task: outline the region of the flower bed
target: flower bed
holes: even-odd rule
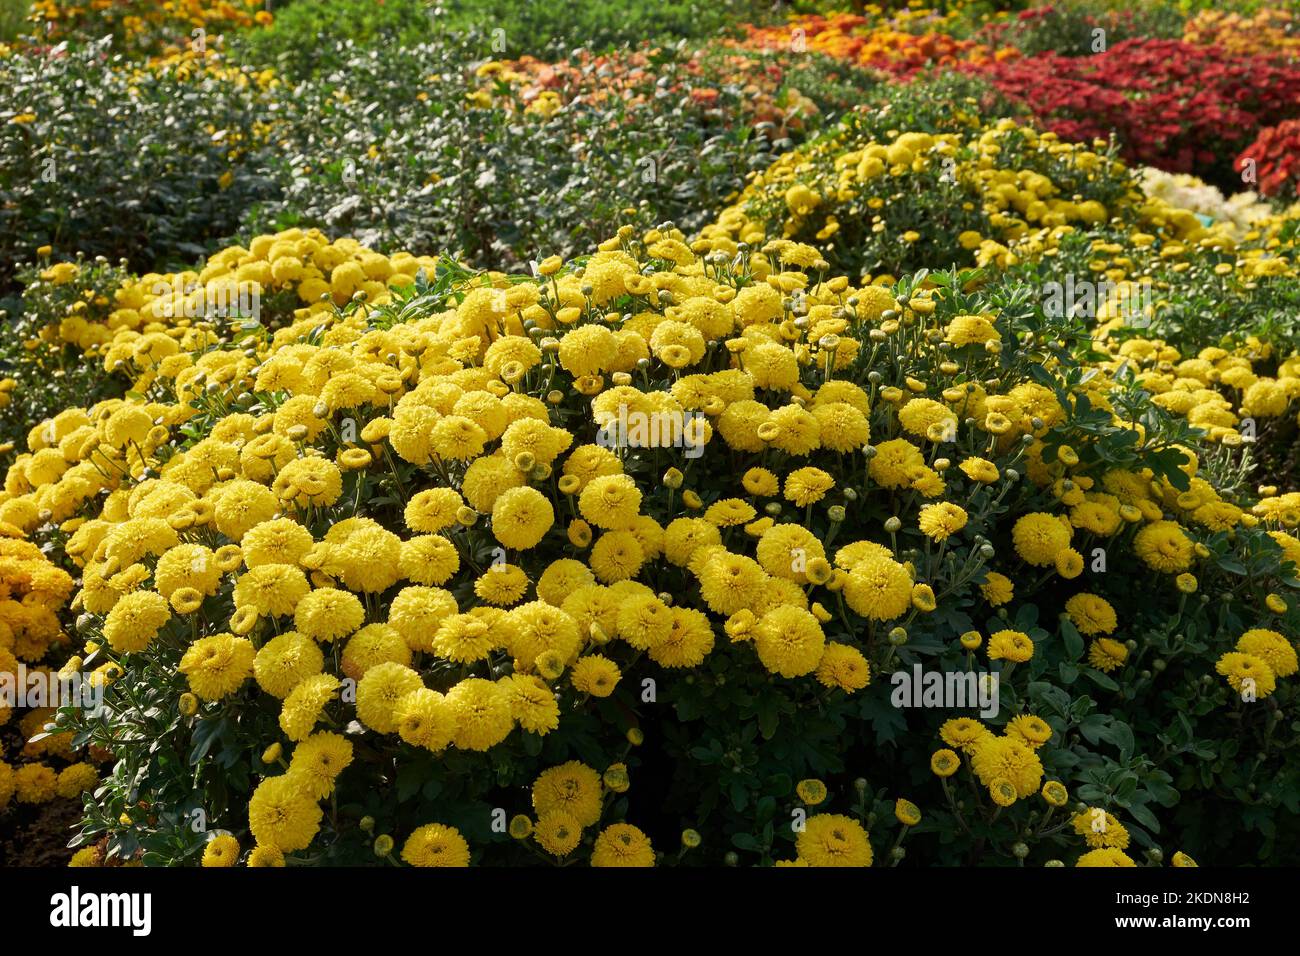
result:
[[[210,44],[215,47],[224,31],[244,30],[256,25],[267,26],[275,19],[260,0],[230,0],[214,3],[209,0],[184,0],[163,4],[141,0],[35,0],[29,16],[32,32],[29,43],[53,45],[66,42],[111,36],[116,48],[134,57],[170,57],[182,54],[203,53]]]
[[[999,61],[1016,57],[1019,53],[1012,47],[989,48],[973,40],[957,39],[939,30],[946,22],[944,18],[919,10],[912,14],[905,12],[892,20],[882,22],[854,14],[811,15],[792,18],[788,24],[771,27],[748,27],[746,43],[756,49],[820,53],[854,62],[861,66],[882,71],[899,78],[909,77],[924,69],[951,66],[959,62]]]
[[[1262,7],[1251,15],[1245,15],[1229,10],[1203,10],[1186,22],[1183,39],[1190,42],[1214,45],[1230,53],[1252,56],[1270,56],[1294,63],[1300,58],[1300,37],[1297,33],[1298,22],[1294,13],[1283,9]]]
[[[971,293],[957,274],[903,276],[891,290],[834,279],[814,247],[781,239],[743,256],[732,239],[625,230],[587,260],[543,262],[538,278],[464,280],[441,307],[416,291],[368,307],[341,293],[280,327],[222,335],[191,328],[148,349],[126,326],[107,345],[137,376],[130,397],[63,414],[10,471],[10,493],[54,505],[84,582],[75,603],[90,655],[115,667],[106,714],[74,722],[153,797],[141,807],[134,786],[112,786],[82,830],[93,856],[162,862],[302,859],[359,862],[375,849],[430,865],[577,855],[594,863],[646,863],[683,829],[706,835],[694,852],[715,860],[729,844],[757,862],[864,864],[924,815],[948,827],[1002,805],[1008,835],[1072,788],[1095,800],[1102,773],[1134,777],[1119,817],[1098,844],[1054,828],[1025,852],[1114,864],[1133,838],[1152,845],[1177,794],[1170,769],[1137,764],[1133,726],[1166,719],[1123,691],[1155,680],[1224,698],[1245,679],[1289,696],[1294,653],[1277,630],[1290,605],[1219,590],[1233,566],[1270,594],[1293,572],[1288,498],[1256,498],[1199,473],[1191,435],[1120,374],[1083,375],[1088,333],[1018,303],[1014,284]],[[953,665],[1000,665],[1003,709],[995,718],[943,720],[890,709],[877,682],[892,668]],[[932,783],[853,794],[844,734],[896,759],[933,763]],[[221,842],[191,829],[195,781],[157,762],[158,747],[197,761],[203,809]],[[956,768],[978,780],[985,809],[955,807],[940,784]],[[677,784],[638,778],[639,747],[675,762]],[[1168,581],[1135,606],[1117,584],[1141,567]],[[617,425],[654,412],[680,423],[666,442]],[[899,802],[894,821],[870,833],[843,812]],[[79,482],[35,467],[52,439],[70,456]],[[309,236],[259,240],[273,273]],[[773,825],[792,799],[810,808],[802,833]],[[1081,679],[1098,688],[1099,702],[1070,706],[1068,687]],[[657,717],[666,706],[694,728],[681,738]],[[833,731],[834,751],[790,749]],[[829,779],[828,789],[791,791],[801,776]],[[238,260],[223,256],[207,270],[227,273]],[[531,807],[509,795],[532,784]],[[739,764],[716,761],[739,746]]]
[[[1044,125],[1066,139],[1086,141],[1115,133],[1130,161],[1176,172],[1192,172],[1213,183],[1225,183],[1237,178],[1222,159],[1237,153],[1267,122],[1291,118],[1300,107],[1300,69],[1265,56],[1233,55],[1218,47],[1195,45],[1173,40],[1126,40],[1090,57],[1066,57],[1054,53],[967,68],[981,70],[1005,94],[1023,99]]]
[[[1264,129],[1255,141],[1245,148],[1237,158],[1235,167],[1244,178],[1248,176],[1258,182],[1259,192],[1264,196],[1293,201],[1300,197],[1300,160],[1296,151],[1300,146],[1300,119],[1292,119]]]
[[[489,62],[476,71],[485,81],[485,92],[491,97],[493,84],[502,81],[517,89],[528,110],[551,114],[563,104],[576,102],[601,103],[612,96],[639,106],[668,92],[685,94],[691,103],[702,107],[722,107],[738,96],[742,113],[770,139],[800,139],[806,132],[817,129],[823,116],[834,117],[856,106],[865,88],[874,84],[870,75],[829,57],[761,54],[721,43],[684,58],[660,49],[644,49],[625,55],[583,53],[579,58],[552,63],[529,57],[506,63]]]
[[[480,0],[428,18],[418,4],[328,0],[311,56],[292,55],[317,9],[295,4],[211,57],[167,49],[137,30],[132,63],[94,45],[6,51],[0,137],[6,332],[0,342],[0,674],[85,685],[97,705],[0,697],[0,814],[13,842],[75,822],[72,865],[1011,866],[1259,865],[1293,861],[1299,839],[1295,764],[1300,572],[1300,216],[1285,155],[1297,82],[1280,17],[1184,16],[1164,3],[1123,12],[1085,0],[979,21],[972,12],[818,15],[691,43],[606,47],[652,11],[628,0],[628,18],[591,30],[592,47],[541,58],[514,36],[439,28],[495,6]],[[579,7],[555,21],[593,23],[608,11]],[[509,30],[557,28],[506,10]]]

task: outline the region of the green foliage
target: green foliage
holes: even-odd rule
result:
[[[428,35],[431,29],[431,17],[423,0],[305,0],[276,7],[273,24],[233,36],[231,46],[233,56],[239,62],[260,66],[271,66],[284,76],[299,79],[334,70],[355,48],[382,49],[415,44]]]
[[[328,76],[263,86],[240,72],[131,71],[96,46],[49,63],[16,57],[0,62],[0,117],[34,112],[32,121],[0,125],[0,288],[12,287],[14,265],[48,243],[56,258],[77,252],[127,261],[136,272],[185,266],[216,247],[261,231],[293,225],[317,226],[390,250],[454,254],[479,266],[515,266],[551,252],[573,255],[609,235],[622,223],[672,221],[696,229],[779,149],[794,145],[789,138],[777,140],[752,112],[740,80],[729,81],[737,60],[775,69],[784,64],[768,54],[710,54],[696,62],[684,48],[653,51],[652,66],[623,97],[598,98],[599,78],[591,78],[582,98],[549,117],[525,110],[519,88],[478,80],[473,67],[490,56],[490,37],[472,31],[462,36],[384,51],[343,44]],[[851,107],[870,82],[863,72],[824,57],[799,57],[781,87],[811,98],[822,112],[803,120],[801,130],[813,130]],[[491,106],[466,107],[468,97],[487,87],[492,93]]]
[[[29,3],[25,0],[0,0],[0,43],[12,42],[22,31]]]
[[[199,72],[186,79],[170,71],[130,72],[122,59],[109,57],[106,45],[94,44],[53,59],[19,56],[0,58],[0,291],[12,287],[15,264],[31,258],[39,246],[51,245],[56,258],[103,256],[114,262],[124,258],[140,272],[162,265],[192,262],[234,231],[246,206],[275,190],[261,165],[261,158],[244,139],[259,115],[252,93],[229,80]],[[11,122],[14,116],[31,117],[29,122]]]
[[[1147,38],[1178,39],[1182,37],[1185,16],[1176,5],[1165,0],[1152,0],[1136,5],[1106,0],[1060,0],[1040,7],[1024,18],[999,21],[985,28],[979,35],[1000,45],[1013,46],[1028,56],[1051,53],[1067,56],[1086,56],[1099,52],[1124,40]]]
[[[494,39],[493,51],[503,58],[531,55],[548,59],[547,54],[563,54],[580,47],[599,53],[620,45],[634,45],[649,41],[710,38],[734,32],[739,23],[758,22],[777,15],[770,5],[749,0],[578,0],[553,4],[516,2],[512,0],[440,0],[437,8],[442,11],[445,28],[451,33],[477,31]]]
[[[752,126],[743,91],[693,67],[674,49],[652,52],[652,68],[624,98],[585,96],[548,117],[526,110],[517,88],[501,81],[490,87],[472,74],[489,40],[472,31],[460,38],[391,51],[382,57],[357,51],[330,78],[279,92],[281,106],[276,133],[283,145],[274,167],[284,193],[252,210],[245,224],[252,233],[296,225],[320,227],[387,250],[451,254],[475,266],[514,267],[549,254],[574,255],[613,233],[624,221],[647,225],[670,219],[686,230],[699,228],[742,184],[746,175],[769,164],[775,145]],[[804,95],[825,97],[829,112],[848,104],[854,71],[822,61],[805,65],[790,86],[807,76],[817,80]],[[492,106],[466,106],[467,99],[487,85]],[[693,89],[719,89],[716,101],[697,102]],[[429,62],[455,63],[457,68],[431,75]]]
[[[1024,105],[1006,98],[984,79],[967,73],[940,72],[920,75],[907,82],[888,84],[866,91],[859,109],[846,118],[845,126],[855,139],[879,139],[890,131],[961,132],[969,128],[973,120],[991,120],[1006,117],[1024,121],[1032,116]]]

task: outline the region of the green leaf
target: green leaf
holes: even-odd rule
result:
[[[884,744],[892,743],[900,733],[906,730],[906,721],[899,709],[890,705],[887,697],[872,697],[865,698],[859,710],[862,717],[869,720],[878,742]]]
[[[778,773],[770,779],[768,788],[771,794],[777,797],[783,797],[792,792],[794,784],[791,776],[786,773]]]
[[[1102,739],[1102,735],[1109,717],[1101,714],[1091,714],[1078,724],[1078,729],[1081,735],[1090,743],[1095,745]]]
[[[404,802],[410,799],[421,790],[428,776],[428,768],[425,761],[417,759],[400,765],[396,778],[396,789],[398,801]]]
[[[1087,668],[1084,672],[1094,683],[1106,690],[1115,691],[1119,691],[1119,685],[1112,679],[1104,673],[1093,668]]]
[[[731,783],[730,790],[730,794],[733,807],[738,812],[745,810],[749,803],[750,796],[749,792],[742,782],[738,780]]]
[[[770,740],[776,732],[778,721],[777,703],[771,697],[763,699],[760,703],[758,710],[759,728],[765,740]]]
[[[1038,622],[1039,616],[1039,608],[1034,604],[1028,603],[1021,606],[1017,612],[1015,619],[1015,625],[1017,629],[1024,631],[1028,631],[1034,627]]]
[[[1121,759],[1126,760],[1132,755],[1135,745],[1134,734],[1128,725],[1120,721],[1112,719],[1108,725],[1101,733],[1101,738],[1119,747]]]
[[[225,733],[228,722],[226,717],[214,717],[200,720],[197,725],[191,739],[192,747],[190,757],[190,765],[197,765],[207,754],[220,737]]]
[[[1235,575],[1244,576],[1247,574],[1247,569],[1243,564],[1234,558],[1225,556],[1219,558],[1217,562],[1218,566],[1224,570]]]
[[[1080,660],[1084,653],[1084,641],[1073,623],[1067,619],[1062,619],[1061,624],[1061,632],[1070,660]]]
[[[1148,809],[1145,803],[1133,802],[1127,807],[1127,811],[1132,815],[1137,822],[1147,829],[1155,833],[1161,832],[1159,822],[1155,815]]]

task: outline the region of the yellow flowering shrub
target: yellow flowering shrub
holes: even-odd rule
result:
[[[1300,591],[1300,205],[1284,207],[1248,153],[1215,168],[1217,134],[1280,108],[1297,46],[1291,13],[1114,9],[1085,2],[985,15],[982,4],[809,15],[693,45],[663,42],[675,23],[702,38],[733,11],[683,3],[562,9],[407,1],[279,4],[275,19],[254,0],[37,0],[27,19],[39,29],[0,50],[12,104],[0,126],[9,242],[0,385],[0,819],[10,847],[43,861],[53,848],[22,845],[79,806],[70,866],[389,866],[1181,866],[1294,862],[1297,829]],[[1197,84],[1174,59],[1201,51],[1220,80],[1268,72],[1259,104],[1249,85],[1140,130],[1128,121],[1170,97],[1136,86],[1105,101],[1073,92],[1031,126],[1036,65],[1085,74],[1123,54]],[[1150,161],[1261,189],[1227,197],[1203,180],[1119,161],[1137,129]],[[560,63],[522,55],[567,23],[584,42]],[[635,33],[644,47],[600,53]]]
[[[1067,142],[1005,118],[982,129],[975,116],[957,111],[950,132],[895,131],[882,141],[873,138],[878,120],[852,118],[812,145],[783,155],[758,175],[705,233],[754,244],[765,238],[780,237],[819,244],[842,269],[860,268],[864,276],[891,276],[931,262],[945,261],[1005,267],[1048,250],[1066,233],[1105,222],[1119,206],[1136,204],[1142,197],[1114,154]],[[945,226],[920,233],[913,228],[921,216],[943,215]],[[1171,230],[1198,225],[1191,213],[1170,223]]]
[[[419,271],[434,272],[438,259],[397,252],[391,256],[375,253],[351,239],[330,240],[317,230],[290,229],[274,235],[257,237],[248,248],[231,246],[210,256],[201,270],[163,274],[153,273],[129,279],[117,287],[110,299],[73,303],[66,318],[44,330],[43,338],[73,346],[101,360],[108,372],[128,367],[136,350],[152,350],[154,363],[179,349],[165,340],[170,338],[183,346],[199,343],[207,325],[235,325],[250,318],[269,328],[297,321],[308,321],[317,314],[345,304],[358,295],[377,305],[388,300],[394,288],[413,284]],[[57,285],[77,280],[78,265],[61,261],[46,268],[40,277]]]
[[[1211,345],[1187,358],[1176,348],[1159,339],[1136,337],[1121,340],[1107,339],[1102,345],[1113,355],[1112,370],[1125,363],[1144,389],[1152,393],[1152,402],[1205,432],[1205,440],[1233,446],[1256,440],[1272,422],[1300,409],[1300,354],[1277,361],[1272,348],[1255,337],[1233,350]],[[1276,375],[1255,373],[1256,366],[1276,364]]]
[[[1203,9],[1185,22],[1183,38],[1187,42],[1215,45],[1233,54],[1274,56],[1294,61],[1300,54],[1300,36],[1296,36],[1297,22],[1295,12],[1263,5],[1252,14],[1244,14],[1231,10]]]
[[[1287,640],[1270,638],[1295,611],[1234,594],[1212,609],[1183,585],[1186,575],[1218,588],[1238,574],[1270,593],[1295,580],[1294,515],[1202,471],[1197,437],[1112,362],[1091,365],[1093,330],[1042,314],[1011,279],[981,286],[970,272],[919,273],[857,288],[808,243],[775,238],[747,256],[727,227],[693,239],[669,225],[640,235],[629,226],[583,260],[543,260],[533,276],[466,275],[436,291],[413,276],[428,263],[292,231],[218,253],[191,277],[203,291],[244,280],[287,302],[254,323],[189,322],[183,295],[151,292],[153,276],[124,284],[114,313],[72,330],[105,368],[132,379],[129,393],[37,423],[5,478],[5,519],[19,531],[55,533],[81,579],[73,604],[91,665],[114,669],[104,712],[60,717],[124,766],[81,827],[108,859],[253,865],[375,859],[439,866],[540,856],[603,865],[647,865],[667,859],[645,834],[666,821],[683,832],[682,851],[811,865],[871,865],[876,856],[864,814],[878,803],[906,833],[923,815],[1007,811],[1014,820],[1072,788],[1095,800],[1094,772],[1140,759],[1132,725],[1169,716],[1131,713],[1127,701],[1167,670],[1216,681],[1219,695],[1291,693]],[[929,760],[938,782],[928,795],[811,784],[844,776],[848,743]],[[1000,687],[1000,710],[940,721],[898,693],[896,675],[926,668],[970,673],[972,695]],[[1149,842],[1177,794],[1169,771],[1139,763],[1124,807]],[[983,807],[961,811],[946,782],[959,769],[976,783]],[[1216,665],[1211,613],[1245,635]],[[1072,705],[1070,687],[1082,680],[1100,700]],[[1138,604],[1125,583],[1139,574],[1153,583]],[[161,747],[184,772],[154,762]]]
[[[1295,469],[1290,451],[1300,430],[1289,410],[1295,398],[1296,245],[1300,207],[1277,211],[1257,204],[1246,219],[1236,205],[1199,203],[1197,191],[1170,192],[1163,179],[1125,168],[1102,144],[1073,144],[1005,118],[983,126],[957,110],[947,131],[878,132],[889,113],[852,118],[815,143],[784,155],[759,174],[702,235],[730,240],[747,254],[756,271],[781,267],[768,243],[817,244],[830,270],[849,270],[888,288],[897,274],[940,261],[1006,271],[1044,290],[1056,285],[1058,313],[1077,307],[1105,350],[1142,359],[1141,384],[1217,442],[1243,440],[1236,424],[1249,419],[1245,437],[1269,477]],[[1224,365],[1229,383],[1217,386],[1218,367],[1180,376],[1172,367],[1200,369],[1199,352]],[[964,337],[986,334],[964,319],[955,334]],[[937,222],[940,228],[915,229],[917,222]],[[1074,286],[1087,287],[1087,296],[1071,297]],[[1243,391],[1252,386],[1255,412]]]
[[[17,827],[29,823],[40,806],[56,800],[77,800],[100,783],[94,761],[107,757],[107,752],[74,752],[72,732],[54,730],[52,723],[57,708],[87,703],[112,675],[111,664],[93,673],[82,673],[82,657],[68,657],[68,639],[60,617],[74,589],[73,577],[49,561],[37,546],[24,539],[12,520],[23,507],[13,507],[6,492],[0,505],[0,811]]]
[[[144,2],[137,0],[34,0],[28,17],[38,42],[64,42],[110,34],[128,55],[161,59],[206,52],[209,45],[216,46],[223,31],[233,31],[271,24],[275,18],[260,0],[174,0],[166,3]]]

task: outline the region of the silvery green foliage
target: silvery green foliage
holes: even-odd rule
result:
[[[59,46],[42,55],[16,55],[0,59],[0,182],[0,288],[11,287],[16,263],[31,258],[38,246],[51,245],[57,258],[80,252],[113,260],[126,256],[139,270],[194,261],[237,229],[241,213],[252,202],[276,193],[261,148],[238,138],[245,136],[260,112],[254,93],[228,80],[202,74],[183,80],[170,71],[137,71],[102,41],[77,49]],[[11,123],[9,117],[34,113],[31,122]]]

